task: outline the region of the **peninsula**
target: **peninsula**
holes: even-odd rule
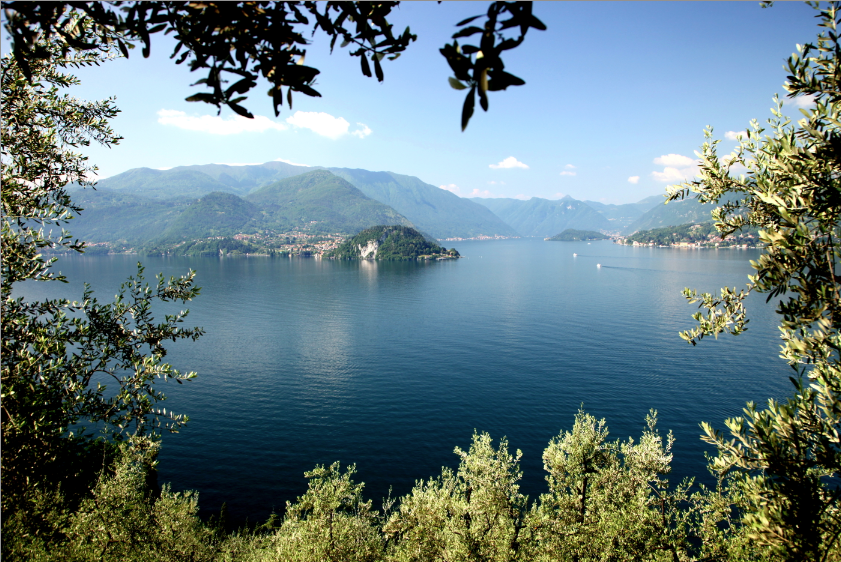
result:
[[[410,227],[395,225],[391,226],[381,225],[363,230],[356,235],[348,239],[331,252],[326,253],[324,257],[348,260],[358,259],[399,261],[412,260],[454,259],[460,257],[459,253],[454,249],[449,250],[429,240],[418,231]]]

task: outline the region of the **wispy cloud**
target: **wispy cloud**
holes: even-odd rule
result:
[[[654,163],[664,166],[663,171],[655,171],[650,174],[656,181],[674,183],[686,181],[696,175],[698,170],[698,162],[690,157],[677,154],[667,154],[653,159]]]
[[[349,123],[344,118],[338,117],[338,118],[324,112],[308,112],[298,111],[286,119],[286,122],[295,127],[308,129],[319,135],[327,137],[335,140],[348,133]]]
[[[460,188],[455,184],[449,184],[447,185],[439,185],[440,189],[446,190],[451,192],[459,196],[461,196]]]
[[[276,161],[286,163],[291,165],[298,166],[310,167],[309,165],[293,162],[289,160],[281,158],[278,158],[273,161]]]
[[[556,199],[561,199],[565,197],[567,195],[565,194],[560,192],[556,192],[553,197]]]
[[[653,163],[665,166],[678,167],[687,167],[696,164],[696,161],[692,158],[677,154],[666,154],[668,155],[663,155],[654,159]]]
[[[516,199],[522,200],[526,200],[530,199],[529,197],[524,194],[519,194],[514,197]]]
[[[640,180],[640,176],[630,176],[627,181],[632,184],[638,184],[639,180]]]
[[[213,164],[231,166],[250,166],[259,165],[263,163],[239,163],[221,162],[217,162]]]
[[[356,123],[362,128],[351,132],[352,135],[356,136],[361,139],[362,139],[370,135],[372,131],[368,126],[362,123]]]
[[[791,102],[793,106],[800,108],[809,108],[815,104],[815,96],[811,94],[805,94],[794,98]]]
[[[726,139],[734,141],[738,140],[738,138],[745,136],[745,131],[727,131],[724,135]]]
[[[576,172],[572,171],[565,170],[565,171],[560,172],[560,175],[563,176],[576,176],[577,174]]]
[[[571,164],[567,164],[565,167],[565,168],[570,169],[574,169],[577,167]]]
[[[505,185],[505,182],[503,181],[493,181],[493,180],[488,182],[489,185]]]
[[[653,171],[651,175],[656,181],[673,183],[687,181],[693,174],[688,174],[679,169],[672,167],[665,167],[662,172]]]
[[[479,190],[478,188],[474,188],[469,197],[473,197],[494,198],[498,195],[493,194],[488,190]]]
[[[515,157],[511,156],[506,158],[497,164],[490,164],[489,167],[493,169],[497,169],[518,168],[528,169],[529,166],[519,161]]]
[[[287,129],[287,125],[275,121],[265,116],[255,116],[252,120],[237,115],[226,118],[209,115],[197,116],[187,115],[184,111],[162,109],[157,112],[159,123],[183,129],[212,134],[226,135],[250,132],[262,132],[270,130],[277,130],[281,131]]]

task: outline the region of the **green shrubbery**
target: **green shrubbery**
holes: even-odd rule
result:
[[[60,491],[37,490],[26,499],[30,508],[3,519],[3,560],[84,561],[400,561],[459,560],[467,561],[560,560],[763,560],[764,550],[746,535],[746,528],[732,523],[739,510],[748,507],[737,490],[691,490],[691,481],[669,484],[672,438],[659,433],[653,411],[639,441],[610,441],[606,424],[580,410],[571,429],[552,440],[543,455],[549,490],[533,501],[519,492],[521,452],[512,453],[505,438],[495,447],[488,434],[475,434],[468,450],[455,449],[460,465],[426,481],[419,481],[410,493],[377,509],[363,497],[363,484],[352,481],[356,467],[319,466],[307,474],[309,489],[293,503],[288,503],[282,519],[273,518],[260,527],[229,533],[222,526],[203,522],[198,516],[197,494],[172,492],[166,484],[159,490],[149,483],[157,447],[147,441],[123,445],[110,470],[105,470],[83,500],[73,507]]]

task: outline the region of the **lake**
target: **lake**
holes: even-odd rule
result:
[[[265,258],[65,257],[58,264],[71,283],[28,283],[17,292],[32,298],[63,296],[79,300],[86,279],[101,300],[108,300],[141,258],[151,279],[157,271],[176,276],[194,268],[202,295],[190,305],[189,325],[203,326],[208,333],[197,342],[174,343],[167,358],[175,367],[200,373],[188,384],[160,383],[168,398],[164,406],[191,418],[183,432],[164,436],[158,478],[178,489],[197,489],[204,513],[217,511],[224,500],[232,516],[262,520],[306,490],[304,471],[337,461],[358,466],[357,480],[366,482],[365,495],[378,506],[391,487],[395,496],[407,493],[415,481],[439,474],[442,466],[458,466],[453,447],[468,448],[473,430],[489,432],[495,440],[507,435],[511,449],[522,449],[523,491],[533,498],[545,490],[541,454],[551,438],[570,428],[579,406],[606,420],[613,438],[640,437],[649,408],[659,411],[659,429],[675,433],[673,481],[691,474],[710,483],[703,454],[714,450],[699,440],[701,420],[723,429],[725,417],[738,415],[747,400],[762,402],[790,394],[789,369],[778,357],[779,339],[774,308],[759,294],[748,299],[749,329],[744,335],[711,338],[694,347],[679,339],[677,332],[691,327],[694,309],[679,293],[684,286],[715,292],[723,285],[743,287],[758,250],[689,250],[625,247],[606,242],[550,242],[534,239],[451,242],[465,258],[455,261],[387,263]]]

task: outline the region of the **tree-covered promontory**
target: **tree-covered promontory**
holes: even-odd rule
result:
[[[454,249],[449,250],[427,239],[418,231],[410,227],[381,225],[366,229],[346,241],[325,257],[348,260],[363,259],[394,261],[401,261],[419,259],[447,259],[460,257],[458,252]]]
[[[609,237],[597,231],[570,229],[566,229],[557,235],[545,239],[549,241],[591,241],[608,239]]]

